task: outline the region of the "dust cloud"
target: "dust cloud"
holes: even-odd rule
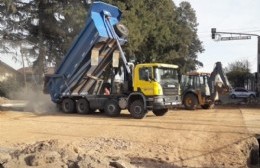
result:
[[[27,89],[24,88],[19,91],[20,92],[11,93],[10,97],[13,99],[17,100],[21,100],[25,102],[26,104],[24,111],[35,112],[33,113],[40,114],[46,114],[57,113],[58,111],[58,107],[57,109],[56,104],[51,101],[51,99],[50,95],[46,94],[43,93],[41,89],[31,89],[27,88]]]

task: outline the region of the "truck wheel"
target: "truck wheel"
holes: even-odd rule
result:
[[[197,108],[198,102],[197,97],[193,94],[187,94],[184,98],[184,105],[186,109],[191,110],[195,110]]]
[[[200,106],[204,109],[210,109],[214,108],[214,104],[205,104]]]
[[[161,116],[165,115],[168,111],[168,109],[161,109],[157,110],[153,110],[153,113],[157,116]]]
[[[119,23],[115,25],[114,28],[116,33],[119,37],[124,38],[128,37],[129,32],[128,28],[124,25],[120,23]]]
[[[79,114],[90,114],[91,112],[88,101],[85,99],[79,99],[76,104],[76,109]]]
[[[75,112],[75,103],[72,99],[68,98],[67,98],[63,100],[61,106],[63,112],[67,113],[71,113]]]
[[[136,100],[132,102],[129,109],[131,116],[136,119],[141,119],[145,117],[147,113],[148,112],[144,110],[144,105],[142,101],[140,100]]]
[[[120,115],[121,110],[118,104],[115,100],[108,100],[105,105],[105,109],[104,110],[106,115],[110,116],[111,117],[116,117]]]

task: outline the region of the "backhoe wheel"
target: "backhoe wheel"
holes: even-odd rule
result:
[[[145,117],[147,113],[146,109],[145,111],[144,109],[144,105],[142,101],[140,100],[137,100],[133,101],[130,105],[130,106],[129,110],[132,117],[136,119],[141,119]]]
[[[128,37],[129,32],[128,28],[124,25],[120,23],[119,23],[115,25],[114,28],[116,33],[119,37],[124,38]]]
[[[79,99],[76,104],[76,109],[79,114],[90,114],[91,112],[88,101],[87,100],[82,98],[83,99]]]
[[[63,112],[66,113],[74,113],[75,111],[75,103],[72,99],[68,98],[67,98],[63,100],[61,106]]]
[[[153,110],[153,113],[157,116],[161,116],[165,115],[168,111],[168,109],[161,109],[157,110]]]
[[[205,104],[200,106],[204,109],[210,109],[214,108],[214,104]]]
[[[184,98],[184,105],[186,109],[191,110],[195,110],[196,109],[198,105],[198,101],[196,96],[193,94],[187,94]]]
[[[116,117],[120,115],[121,110],[117,102],[118,101],[112,100],[108,100],[105,105],[105,109],[104,110],[105,114],[111,117]]]

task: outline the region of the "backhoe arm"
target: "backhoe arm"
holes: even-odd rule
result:
[[[224,93],[222,92],[227,92],[231,90],[231,86],[223,70],[221,62],[216,62],[214,69],[211,74],[209,78],[208,84],[210,89],[210,93],[211,99],[213,102],[217,99],[218,93],[219,92]]]

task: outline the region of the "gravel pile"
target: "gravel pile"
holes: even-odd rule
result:
[[[121,168],[128,167],[134,167],[127,163],[128,161],[122,160],[120,156],[110,155],[109,154],[110,149],[119,150],[127,150],[132,144],[125,141],[112,138],[111,139],[105,138],[94,138],[92,139],[85,139],[81,144],[75,145],[71,143],[69,144],[61,144],[58,140],[40,141],[33,144],[19,144],[16,146],[20,149],[12,150],[0,150],[0,168],[25,167],[40,167],[38,168],[57,167],[80,168],[111,167]]]

